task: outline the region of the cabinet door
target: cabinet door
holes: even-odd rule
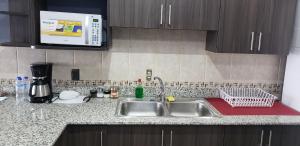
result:
[[[179,126],[177,127],[170,127],[167,133],[166,134],[166,145],[179,146],[185,146],[183,145],[192,146],[222,146],[223,144],[224,128],[221,126]]]
[[[110,126],[112,127],[107,127],[106,140],[104,145],[107,146],[161,146],[163,141],[162,129],[160,127],[154,126]]]
[[[9,0],[9,5],[8,3],[9,8],[8,11],[12,13],[28,14],[29,10],[29,5],[30,1],[29,3],[30,0]],[[7,0],[3,0],[5,1]]]
[[[264,145],[262,146],[281,146],[281,142],[282,130],[282,126],[268,126],[264,127],[265,134],[264,137],[263,142],[264,140]]]
[[[219,41],[222,41],[218,52],[227,53],[252,53],[254,49],[255,40],[255,36],[257,16],[257,12],[259,5],[259,0],[222,0],[222,8],[220,24]]]
[[[258,44],[258,53],[269,54],[287,54],[291,43],[293,33],[295,17],[297,2],[296,0],[263,0],[261,5],[264,5],[264,9],[259,11],[258,22],[257,36]],[[261,48],[260,46],[259,42],[261,43]]]
[[[103,140],[104,132],[105,132],[101,127],[97,126],[90,126],[84,125],[80,126],[75,125],[77,126],[68,126],[65,131],[55,144],[55,146],[99,146],[103,145],[102,140]]]
[[[300,146],[300,126],[284,126],[282,129],[281,141],[280,146]]]
[[[220,0],[169,0],[167,6],[167,10],[166,27],[172,29],[183,29],[204,30],[218,30],[220,6]]]
[[[15,46],[28,46],[30,45],[29,41],[30,39],[29,32],[29,9],[30,1],[28,0],[4,0],[0,2],[0,27],[1,25],[0,32],[0,45]]]
[[[265,136],[266,132],[262,127],[250,126],[228,126],[226,127],[225,127],[224,146],[261,146],[262,143],[263,145],[263,137]]]
[[[109,1],[110,21],[110,26],[123,27],[148,28],[160,28],[164,22],[165,12],[165,1],[163,0],[111,0]]]

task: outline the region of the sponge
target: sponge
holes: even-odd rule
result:
[[[167,98],[166,98],[168,102],[174,102],[175,100],[174,96],[167,96]]]

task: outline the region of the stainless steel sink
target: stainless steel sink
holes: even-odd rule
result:
[[[220,113],[205,100],[187,101],[182,101],[167,103],[164,105],[163,103],[154,101],[145,101],[132,98],[128,98],[128,99],[119,100],[117,107],[116,114],[116,116],[125,117],[200,117],[204,118],[211,117],[219,117]]]
[[[216,117],[218,116],[218,112],[205,101],[199,100],[199,101],[181,102],[177,102],[167,103],[167,105],[168,111],[170,116],[179,117]]]
[[[134,99],[128,99],[126,100],[120,100],[118,104],[117,110],[116,112],[117,116],[136,117],[141,117],[139,116],[146,117],[152,117],[161,116],[165,116],[166,112],[165,107],[162,103],[153,101],[145,101]]]

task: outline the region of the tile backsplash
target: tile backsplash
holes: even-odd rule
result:
[[[273,83],[280,84],[283,82],[284,64],[286,58],[273,55],[230,54],[218,54],[206,51],[205,48],[206,32],[202,31],[171,30],[136,29],[118,28],[113,28],[113,38],[112,47],[107,51],[90,51],[56,50],[33,50],[29,48],[0,47],[0,79],[14,79],[17,74],[30,75],[31,73],[29,67],[30,63],[37,62],[54,62],[53,78],[60,80],[71,80],[71,68],[80,69],[81,80],[116,80],[114,81],[145,79],[146,69],[153,69],[153,75],[162,77],[166,81],[178,81],[197,82],[201,81],[210,82],[229,82],[233,81],[237,82],[260,83]]]

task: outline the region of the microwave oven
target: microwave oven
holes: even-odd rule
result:
[[[56,12],[52,11],[40,11],[40,38],[42,44],[54,44],[67,45],[90,46],[101,46],[102,42],[102,19],[101,15],[86,14],[76,13]]]

